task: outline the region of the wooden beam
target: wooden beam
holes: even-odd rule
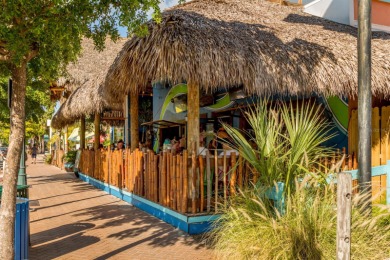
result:
[[[189,144],[195,143],[195,150],[191,149],[188,151],[192,154],[194,150],[197,152],[199,147],[199,94],[200,90],[198,85],[191,82],[189,82],[187,88],[188,88],[187,107],[187,143],[187,147],[193,147]]]
[[[100,142],[100,113],[96,113],[95,115],[94,122],[94,126],[95,130],[94,135],[94,149],[96,152],[99,148]]]
[[[82,116],[80,119],[80,147],[81,149],[85,149],[85,116]]]
[[[139,140],[139,111],[138,107],[139,107],[138,101],[139,96],[131,93],[130,98],[130,138],[131,150],[135,150],[138,146]]]

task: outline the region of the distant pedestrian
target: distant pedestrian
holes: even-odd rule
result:
[[[32,162],[32,164],[36,164],[36,159],[38,151],[38,149],[36,145],[37,144],[34,144],[31,150]]]

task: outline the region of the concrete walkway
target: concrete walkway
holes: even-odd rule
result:
[[[74,174],[64,172],[53,166],[45,165],[41,155],[36,164],[27,165],[28,184],[33,186],[30,190],[31,209],[30,214],[31,241],[32,245],[30,249],[30,259],[151,259],[212,259],[212,252],[199,237],[194,238],[126,203],[75,178]]]

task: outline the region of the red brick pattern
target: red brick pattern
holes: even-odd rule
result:
[[[38,157],[37,164],[27,166],[28,184],[32,186],[30,193],[31,204],[30,219],[31,238],[30,259],[159,259],[213,259],[213,252],[200,237],[194,237],[176,229],[170,225],[126,203],[75,178],[73,173],[66,173],[53,166],[43,164],[43,159]]]

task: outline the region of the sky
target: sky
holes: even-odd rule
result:
[[[178,4],[178,0],[161,0],[163,1],[159,4],[161,11],[162,11],[167,8],[171,7]],[[127,37],[127,31],[125,27],[119,27],[119,32],[122,37]],[[150,19],[151,17],[151,13],[150,13],[149,17]]]

